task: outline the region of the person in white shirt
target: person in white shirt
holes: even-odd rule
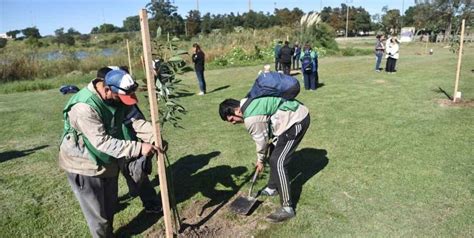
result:
[[[396,72],[396,63],[399,58],[399,41],[398,41],[396,36],[392,36],[387,42],[386,49],[386,56],[387,60],[386,65],[386,72],[391,74]]]

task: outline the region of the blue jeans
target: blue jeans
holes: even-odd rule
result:
[[[313,73],[303,73],[304,87],[306,90],[311,89],[315,90],[317,86],[316,84],[315,77],[315,72],[311,72]]]
[[[380,65],[382,60],[383,55],[383,51],[376,51],[376,63],[375,70],[379,70],[380,69]]]
[[[206,85],[204,75],[204,70],[200,71],[202,70],[198,70],[197,69],[196,74],[198,80],[199,86],[201,92],[206,93]]]

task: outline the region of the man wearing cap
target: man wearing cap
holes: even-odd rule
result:
[[[119,168],[125,179],[129,190],[128,194],[132,197],[140,196],[145,212],[150,213],[158,213],[162,212],[160,199],[158,197],[148,177],[152,169],[151,158],[143,156],[134,160],[120,159],[118,161]],[[145,120],[146,119],[136,103],[128,108],[123,124],[128,133],[124,134],[125,139],[130,140],[137,141],[137,140],[149,143],[154,144],[153,132],[153,128],[151,123]],[[105,79],[105,77],[110,71],[119,69],[128,73],[128,68],[125,66],[109,66],[101,68],[97,72],[97,79]],[[135,122],[135,127],[133,127],[133,122]]]
[[[105,75],[105,79],[96,78],[76,94],[71,97],[63,110],[64,128],[59,154],[59,166],[66,171],[68,181],[79,203],[93,237],[113,237],[113,218],[116,211],[118,188],[118,159],[122,158],[127,160],[144,156],[149,156],[158,151],[158,148],[149,143],[129,140],[125,140],[125,135],[128,133],[123,123],[129,106],[137,104],[135,92],[138,85],[129,74],[122,70],[112,70]],[[140,121],[132,121],[132,128],[139,127]]]

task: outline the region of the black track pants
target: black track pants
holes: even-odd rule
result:
[[[290,184],[287,167],[295,150],[301,141],[310,124],[310,117],[309,114],[300,122],[295,124],[284,133],[279,136],[277,143],[270,157],[269,164],[270,162],[270,176],[268,184],[268,187],[272,189],[277,189],[280,195],[280,201],[283,206],[292,206],[290,188]]]

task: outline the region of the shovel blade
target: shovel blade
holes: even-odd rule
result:
[[[257,201],[257,199],[252,197],[243,197],[241,196],[236,199],[230,204],[230,209],[235,213],[242,215],[247,215]]]

